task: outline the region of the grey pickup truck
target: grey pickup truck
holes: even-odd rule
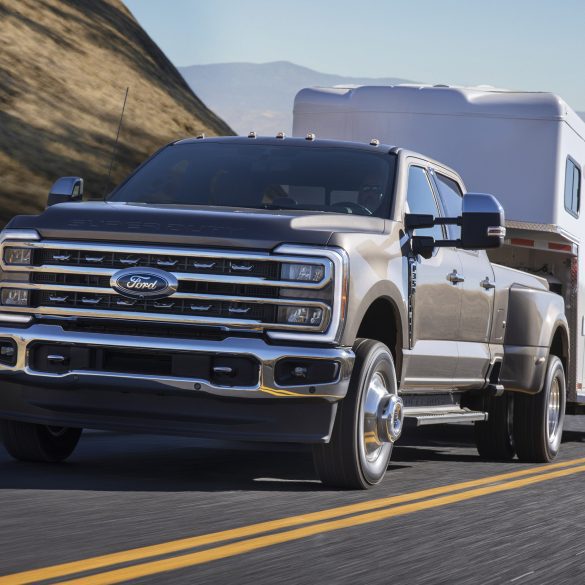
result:
[[[564,421],[569,337],[563,301],[541,278],[490,263],[484,250],[501,245],[505,236],[503,210],[491,194],[467,194],[456,172],[422,155],[375,141],[366,144],[306,138],[261,138],[252,133],[248,137],[196,138],[177,141],[159,150],[102,201],[83,201],[83,179],[62,177],[51,188],[46,211],[36,216],[16,216],[0,235],[0,426],[5,447],[14,458],[32,461],[62,461],[73,452],[83,428],[197,436],[227,439],[312,444],[317,474],[326,485],[364,489],[381,481],[403,425],[474,421],[478,452],[484,458],[548,462],[558,453]]]

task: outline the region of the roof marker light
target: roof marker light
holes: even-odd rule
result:
[[[316,135],[317,134],[310,132],[306,134],[305,139],[308,141],[313,141],[316,139]]]
[[[196,139],[204,139],[206,134],[202,133],[198,135],[197,134]]]
[[[284,139],[286,135],[285,134],[285,133],[281,131],[282,132],[278,132],[276,136],[277,139]]]
[[[256,137],[257,136],[255,131],[250,131],[248,134],[248,138],[255,139]]]
[[[371,139],[369,143],[371,146],[378,147],[380,143],[379,139],[374,138],[372,139]]]

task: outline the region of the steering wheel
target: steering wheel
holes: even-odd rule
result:
[[[366,207],[358,203],[349,201],[347,202],[338,202],[332,205],[332,207],[345,207],[350,213],[354,213],[361,215],[370,215],[368,216],[374,215],[372,211]]]

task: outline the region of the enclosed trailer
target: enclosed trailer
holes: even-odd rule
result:
[[[297,93],[294,106],[293,134],[299,137],[313,131],[318,137],[367,142],[376,139],[428,155],[458,171],[470,192],[486,192],[495,194],[505,209],[507,229],[506,245],[490,253],[491,261],[537,274],[546,278],[551,289],[564,297],[567,317],[571,328],[571,356],[568,377],[568,412],[578,412],[585,403],[584,377],[585,307],[584,296],[585,253],[578,253],[585,242],[585,211],[580,210],[585,152],[585,123],[559,96],[542,92],[521,92],[482,87],[466,88],[442,86],[399,85],[321,88],[306,88]]]

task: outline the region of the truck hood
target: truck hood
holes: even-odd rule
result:
[[[239,208],[220,208],[99,202],[83,202],[79,203],[64,203],[52,206],[37,216],[17,216],[6,226],[12,229],[33,229],[38,231],[43,238],[60,239],[98,240],[178,244],[187,244],[224,247],[239,247],[269,250],[282,243],[292,243],[312,245],[326,245],[333,234],[342,232],[383,233],[385,223],[383,219],[353,215],[316,213],[306,211],[254,210]]]

